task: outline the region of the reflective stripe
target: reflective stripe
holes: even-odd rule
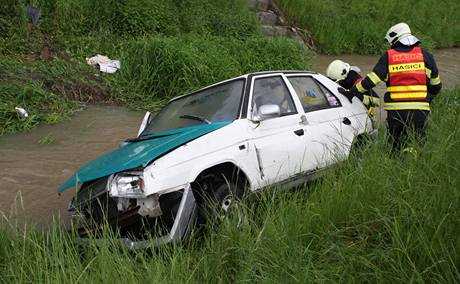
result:
[[[428,78],[432,77],[431,76],[431,71],[432,73],[431,69],[427,68],[425,68],[425,71]]]
[[[389,65],[389,72],[392,73],[403,72],[414,71],[425,70],[425,66],[424,62],[416,62],[412,63],[396,64]]]
[[[391,99],[398,100],[404,99],[408,100],[421,99],[425,99],[427,95],[427,93],[425,92],[416,92],[410,93],[410,92],[408,93],[391,93]]]
[[[367,106],[371,104],[374,106],[380,106],[380,98],[376,97],[368,96],[370,95],[365,95],[364,94],[362,103]]]
[[[356,85],[356,89],[357,87],[358,92],[363,93],[365,93],[367,90],[363,87],[361,83],[363,81],[358,82]]]
[[[372,103],[376,106],[380,106],[380,98],[375,97],[371,97],[370,99]]]
[[[368,95],[365,95],[364,94],[363,99],[362,103],[367,106],[368,105],[370,104],[370,97]]]
[[[375,72],[372,72],[368,74],[367,76],[376,86],[380,81],[381,83],[381,80]]]
[[[427,91],[427,86],[425,85],[413,85],[409,86],[391,86],[387,88],[387,91],[390,92],[402,92],[421,91]]]
[[[413,109],[420,110],[428,110],[429,112],[430,108],[429,103],[425,102],[385,102],[384,105],[384,109],[387,110],[415,110]]]
[[[438,76],[439,77],[431,78],[430,81],[430,85],[437,85],[441,83],[440,77]]]

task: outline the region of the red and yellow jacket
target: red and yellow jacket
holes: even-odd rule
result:
[[[381,58],[371,73],[370,73],[352,89],[352,93],[359,93],[363,94],[382,81],[386,81],[387,91],[384,97],[384,109],[389,110],[430,110],[430,103],[432,96],[438,94],[442,87],[436,64],[432,55],[428,52],[417,46],[408,47],[401,45],[387,51]]]

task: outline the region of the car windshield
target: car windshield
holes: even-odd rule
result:
[[[199,124],[219,122],[234,120],[238,117],[240,103],[242,98],[244,83],[244,79],[240,79],[224,83],[172,101],[161,110],[152,120],[147,126],[142,135],[191,126]]]

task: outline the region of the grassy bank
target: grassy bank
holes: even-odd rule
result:
[[[362,1],[357,0],[347,1],[284,0],[276,0],[290,21],[307,30],[313,35],[321,52],[336,54],[345,53],[374,54],[379,53],[387,47],[384,38],[385,34],[389,27],[399,22],[405,22],[409,24],[413,33],[421,39],[425,46],[436,48],[458,46],[460,42],[460,24],[457,12],[460,8],[460,2],[453,0],[443,1],[435,4],[431,1],[425,0],[417,1],[413,0],[405,1]]]
[[[105,46],[98,38],[79,38],[88,42],[88,47],[80,48],[75,47],[74,51],[65,52],[63,47],[44,45],[38,46],[36,52],[21,55],[4,57],[0,62],[0,90],[2,101],[0,105],[0,135],[17,131],[30,129],[40,122],[57,122],[67,117],[86,103],[108,103],[123,104],[135,109],[155,111],[171,98],[222,80],[254,71],[293,69],[299,70],[308,69],[310,54],[301,44],[286,39],[266,39],[257,37],[245,40],[210,36],[186,35],[177,37],[155,36],[138,39],[119,41],[116,51]],[[101,50],[105,50],[122,61],[122,69],[115,74],[105,74],[97,72],[95,68],[85,65],[82,54],[89,49],[88,54],[94,54]],[[15,111],[15,107],[25,108],[30,114],[28,118],[21,118]]]
[[[427,141],[419,156],[391,157],[384,139],[364,149],[361,160],[354,157],[336,167],[315,183],[295,191],[267,192],[249,204],[248,222],[238,229],[234,219],[223,224],[205,239],[195,239],[185,247],[164,248],[152,253],[130,252],[114,245],[112,238],[98,248],[93,244],[79,249],[73,237],[55,226],[48,234],[27,230],[24,235],[4,225],[0,229],[0,276],[4,282],[165,282],[169,283],[198,282],[325,282],[378,282],[382,283],[435,282],[447,283],[457,282],[460,276],[460,240],[459,236],[460,218],[460,128],[451,126],[460,124],[460,88],[436,99],[430,121]]]
[[[38,0],[33,3],[42,10],[38,26],[32,28],[26,14],[27,1],[15,0],[0,3],[0,135],[32,128],[41,122],[56,122],[66,118],[87,103],[113,103],[127,105],[136,109],[154,111],[172,97],[194,90],[212,83],[249,72],[278,69],[307,69],[309,65],[309,52],[301,45],[289,39],[265,39],[260,36],[255,15],[248,12],[247,1],[213,1],[209,0],[163,1],[130,0],[124,1],[101,0],[97,1],[83,0]],[[103,74],[85,64],[85,57],[102,54],[122,61],[122,69],[114,75]],[[28,118],[22,118],[14,111],[15,106],[25,108],[30,114]]]
[[[111,80],[110,85],[119,90],[114,95],[132,107],[139,109],[155,109],[171,98],[213,83],[251,72],[266,70],[308,70],[310,54],[305,47],[294,41],[283,39],[268,39],[257,37],[244,40],[232,38],[193,36],[189,35],[182,37],[154,37],[128,43],[123,49],[122,57],[126,63],[125,67],[121,71],[118,78]]]

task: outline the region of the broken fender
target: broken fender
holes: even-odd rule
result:
[[[154,135],[150,138],[145,140],[128,143],[113,151],[105,154],[87,164],[81,168],[57,190],[63,193],[66,189],[77,186],[82,183],[106,176],[115,173],[135,168],[141,166],[145,167],[153,160],[170,151],[192,140],[230,124],[230,121],[216,123],[204,124],[183,128],[165,131]]]

